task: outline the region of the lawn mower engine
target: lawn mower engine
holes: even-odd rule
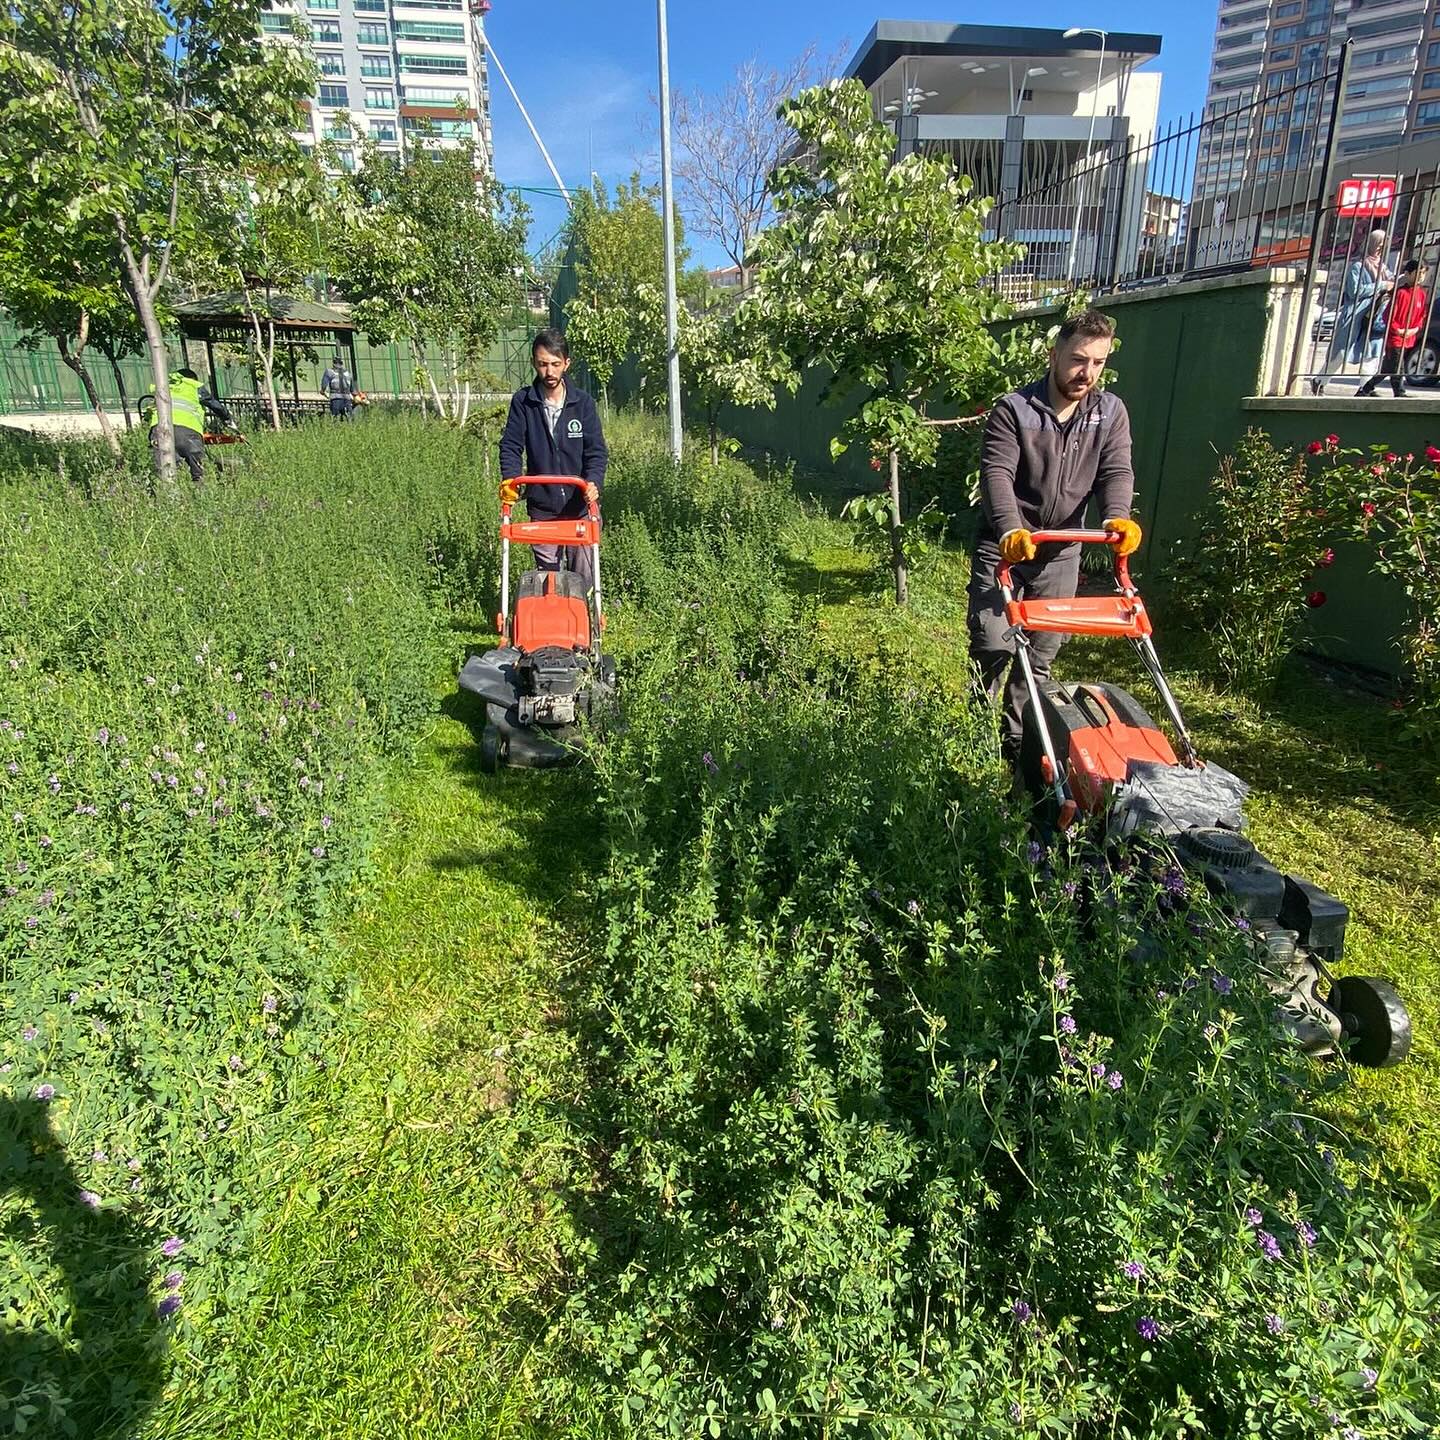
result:
[[[1333,975],[1342,957],[1348,912],[1344,903],[1299,877],[1281,872],[1243,833],[1247,785],[1222,767],[1201,761],[1155,651],[1149,614],[1129,575],[1126,557],[1115,550],[1116,594],[1062,599],[1017,599],[1010,566],[1002,561],[996,574],[1027,692],[1019,762],[1021,775],[1047,823],[1064,831],[1083,815],[1103,829],[1105,840],[1158,838],[1195,875],[1251,938],[1255,958],[1277,1003],[1277,1018],[1317,1059],[1342,1055],[1373,1068],[1398,1064],[1410,1052],[1410,1017],[1394,988],[1381,978]],[[1165,708],[1176,742],[1174,746],[1129,692],[1109,684],[1064,685],[1036,677],[1029,653],[1031,634],[1079,634],[1130,639]],[[1117,537],[1107,531],[1033,532],[1034,543],[1116,545]]]
[[[1249,790],[1242,780],[1213,762],[1186,766],[1138,701],[1122,688],[1107,684],[1064,685],[1046,680],[1037,686],[1048,733],[1080,811],[1103,819],[1107,839],[1153,836],[1163,839],[1184,868],[1197,876],[1252,940],[1252,952],[1277,1003],[1277,1019],[1313,1058],[1332,1058],[1344,1052],[1353,1063],[1382,1068],[1399,1063],[1410,1052],[1411,1030],[1407,1011],[1393,987],[1378,978],[1333,975],[1343,955],[1348,909],[1342,901],[1300,877],[1282,872],[1244,834],[1243,803]],[[1053,788],[1032,707],[1027,707],[1021,755],[1021,774],[1031,792],[1048,800]]]

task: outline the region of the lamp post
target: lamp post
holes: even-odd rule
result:
[[[673,184],[670,125],[670,94],[666,0],[657,0],[660,127],[662,187],[668,402],[671,452],[677,466],[682,458],[683,426],[681,407]]]
[[[1092,151],[1099,90],[1103,79],[1103,68],[1108,37],[1108,31],[1084,27],[1073,27],[1065,31],[1062,38],[1069,40],[1084,34],[1097,35],[1102,39],[1095,89],[1092,93],[1092,107],[1085,155],[1086,171],[1077,190],[1077,201],[1067,268],[1067,281],[1073,281],[1079,227],[1084,197],[1089,181],[1088,169]]]

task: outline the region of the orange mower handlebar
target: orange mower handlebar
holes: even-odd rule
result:
[[[1117,553],[1114,560],[1117,595],[1060,599],[1016,600],[1011,564],[1002,558],[995,571],[1009,624],[1023,631],[1140,639],[1153,633],[1148,613],[1130,577],[1127,556]],[[1106,530],[1041,530],[1030,533],[1035,544],[1092,544],[1118,546],[1122,537]]]
[[[587,498],[586,516],[540,520],[510,521],[514,501],[501,500],[501,539],[522,543],[581,547],[598,545],[600,521],[598,501]],[[585,486],[589,483],[577,476],[518,476],[504,483],[516,486]]]

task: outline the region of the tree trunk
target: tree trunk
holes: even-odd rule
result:
[[[145,336],[147,355],[152,370],[156,415],[154,426],[156,470],[161,489],[172,497],[176,492],[176,457],[169,377],[169,358],[167,345],[155,311],[153,297],[121,224],[122,252],[127,274],[129,291]]]
[[[272,429],[277,433],[281,431],[281,421],[274,381],[275,348],[276,344],[274,318],[267,318],[267,330],[265,342],[262,350],[267,397],[271,414]]]
[[[111,351],[105,351],[106,357],[111,368],[123,414],[127,433],[134,429],[134,424],[123,372],[117,356]]]
[[[76,346],[72,352],[67,337],[62,334],[54,337],[62,360],[77,376],[100,426],[102,435],[114,458],[119,462],[122,458],[122,450],[109,418],[104,409],[93,381],[83,360],[83,354],[88,339],[89,317],[82,311]]]
[[[712,467],[718,467],[719,459],[718,432],[717,415],[713,410],[709,416],[710,451]]]
[[[891,539],[892,563],[895,585],[895,596],[897,605],[904,606],[908,604],[908,577],[903,548],[898,450],[892,447],[889,453],[890,468],[889,475],[890,525]]]

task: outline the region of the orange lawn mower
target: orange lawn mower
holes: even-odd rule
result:
[[[1274,866],[1243,833],[1246,783],[1213,762],[1202,762],[1158,660],[1150,617],[1129,573],[1127,557],[1117,552],[1114,559],[1115,595],[1016,600],[1010,564],[1001,561],[996,574],[1027,692],[1019,760],[1020,777],[1035,799],[1043,821],[1063,832],[1084,815],[1103,828],[1106,839],[1158,835],[1249,935],[1282,1023],[1315,1059],[1345,1054],[1352,1062],[1377,1068],[1400,1063],[1412,1046],[1410,1016],[1395,989],[1382,978],[1334,975],[1342,956],[1349,909],[1317,886]],[[1175,737],[1174,746],[1134,697],[1118,686],[1101,683],[1070,685],[1035,678],[1027,636],[1041,632],[1130,639],[1163,704]],[[1034,531],[1035,544],[1118,545],[1120,537],[1103,530]]]
[[[501,767],[548,768],[577,762],[584,721],[600,717],[614,700],[617,684],[614,659],[602,651],[603,614],[600,575],[600,519],[597,501],[591,499],[582,518],[512,521],[512,501],[501,502],[501,609],[495,620],[500,646],[467,659],[457,679],[460,687],[486,702],[487,722],[481,738],[481,766],[490,773]],[[511,542],[591,548],[594,553],[594,589],[587,594],[582,578],[570,571],[527,570],[521,575],[512,615],[510,605]],[[525,476],[514,479],[516,487],[578,485],[576,477]]]

